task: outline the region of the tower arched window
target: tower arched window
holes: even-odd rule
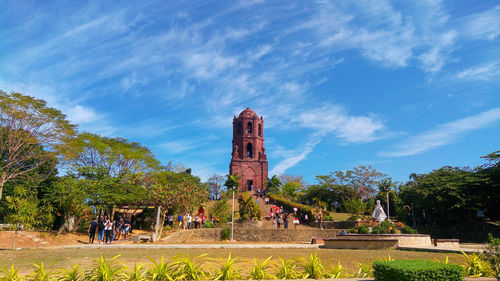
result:
[[[242,134],[242,123],[240,122],[238,122],[237,129],[237,134],[240,135]]]
[[[252,122],[248,122],[247,127],[247,133],[249,133],[249,134],[253,133],[253,124]]]
[[[246,157],[249,158],[253,158],[253,147],[251,143],[248,143],[247,146],[246,153]]]
[[[262,136],[262,127],[260,123],[258,125],[258,134],[261,138]]]

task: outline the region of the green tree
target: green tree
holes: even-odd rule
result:
[[[47,194],[48,199],[52,202],[57,211],[61,213],[64,219],[64,223],[61,227],[59,231],[66,231],[73,232],[77,230],[77,226],[79,225],[85,214],[89,212],[88,198],[90,189],[89,180],[78,179],[66,176],[58,179],[51,187],[51,192]]]
[[[208,179],[207,183],[209,187],[210,192],[210,196],[212,200],[219,200],[223,192],[224,181],[224,177],[222,175],[214,174],[208,178]]]
[[[138,143],[129,141],[122,138],[110,138],[88,133],[82,133],[70,141],[68,147],[64,152],[65,160],[72,164],[73,168],[77,170],[86,169],[101,169],[100,171],[112,177],[119,177],[125,174],[132,174],[140,172],[148,172],[160,170],[161,166],[159,162],[148,148],[143,146]]]
[[[37,199],[35,194],[32,189],[28,188],[29,185],[15,185],[13,195],[6,196],[6,200],[8,211],[6,218],[6,222],[11,224],[14,226],[15,232],[13,243],[13,249],[15,249],[18,231],[22,229],[29,230],[39,228],[50,225],[53,219],[51,206],[42,202]]]
[[[223,199],[215,202],[209,210],[209,213],[222,223],[225,223],[231,220],[231,210],[229,205],[227,199]]]
[[[149,206],[157,206],[161,207],[161,221],[160,226],[163,226],[167,215],[169,211],[175,211],[184,212],[193,210],[207,200],[209,192],[204,185],[200,183],[200,179],[185,172],[179,173],[167,171],[153,172],[146,186],[145,185],[148,196]],[[160,228],[160,238],[161,236],[162,228]]]
[[[65,144],[69,141],[74,134],[75,126],[71,124],[66,120],[66,116],[56,109],[48,107],[45,101],[17,93],[8,94],[0,90],[0,200],[2,197],[3,187],[7,182],[28,174],[55,157],[59,152],[65,148]],[[46,148],[41,151],[40,147]],[[38,177],[43,175],[36,174]]]
[[[272,178],[268,178],[268,180],[266,184],[266,191],[272,194],[278,194],[278,196],[281,192],[281,188],[282,184],[278,176],[274,175],[273,176]]]
[[[239,182],[240,178],[236,172],[234,175],[228,174],[226,180],[224,184],[224,186],[226,186],[228,191],[231,190],[238,190],[240,183]]]

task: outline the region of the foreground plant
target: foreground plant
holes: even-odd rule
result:
[[[146,277],[147,272],[143,269],[145,267],[144,266],[141,262],[140,264],[136,264],[133,268],[127,268],[123,274],[122,278],[121,279],[125,281],[143,281],[147,280],[147,275]]]
[[[18,270],[14,267],[13,263],[10,267],[3,267],[0,272],[1,273],[0,280],[3,281],[19,281],[23,280],[23,277],[20,276]]]
[[[200,280],[204,279],[208,275],[207,271],[202,268],[203,264],[206,259],[207,254],[203,254],[193,258],[189,255],[179,255],[174,257],[172,265],[176,273],[175,277],[179,280]]]
[[[28,276],[28,280],[35,281],[50,281],[54,279],[54,275],[55,271],[52,269],[46,267],[43,262],[38,262],[33,264],[34,267],[35,265],[35,270],[30,274]]]
[[[344,270],[343,266],[341,264],[339,260],[337,265],[332,265],[329,273],[325,274],[330,278],[334,278],[332,279],[340,278],[349,277],[349,273],[348,275]]]
[[[464,258],[464,262],[462,266],[465,272],[466,276],[472,277],[476,277],[489,276],[492,274],[492,268],[491,268],[489,263],[481,258],[481,256],[476,253],[468,254],[462,251],[462,254]]]
[[[58,275],[57,280],[60,281],[79,281],[83,279],[82,273],[80,269],[78,264],[76,265],[75,265],[70,269],[60,269],[60,270],[57,275]]]
[[[325,269],[320,259],[315,251],[314,255],[310,254],[308,258],[299,258],[300,262],[300,266],[301,266],[304,272],[304,276],[303,277],[307,279],[319,279],[325,277]]]
[[[237,264],[239,262],[237,258],[231,258],[231,252],[228,257],[225,261],[221,263],[219,268],[216,271],[213,277],[214,280],[234,280],[241,279],[241,275],[239,271],[240,270]]]
[[[373,268],[371,264],[365,263],[358,263],[359,270],[358,270],[357,274],[356,274],[358,278],[368,278],[373,277]]]
[[[172,281],[177,279],[177,275],[178,270],[172,265],[166,262],[165,261],[163,254],[159,262],[151,258],[150,259],[152,263],[151,268],[147,271],[146,275],[149,280],[153,281]]]
[[[252,268],[250,272],[249,279],[255,280],[272,279],[276,279],[276,276],[268,272],[272,267],[270,260],[273,257],[271,256],[266,259],[260,263],[255,257],[254,259],[254,263]]]
[[[110,259],[106,259],[105,257],[101,255],[100,259],[96,259],[94,267],[89,271],[87,275],[87,279],[91,281],[112,281],[119,280],[123,269],[123,265],[116,260],[120,256],[117,255]]]
[[[295,261],[290,259],[283,259],[279,256],[280,262],[277,267],[278,269],[276,276],[279,279],[298,279],[302,277],[302,273],[296,270],[297,265]]]

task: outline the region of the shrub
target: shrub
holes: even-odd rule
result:
[[[484,253],[484,258],[490,263],[492,270],[493,275],[499,280],[500,280],[500,238],[496,238],[490,233],[488,234],[489,242]]]
[[[368,234],[369,232],[369,230],[367,226],[366,225],[362,225],[358,227],[357,232],[359,234]]]
[[[372,234],[386,234],[386,230],[382,227],[380,226],[376,226],[372,228]]]
[[[301,258],[300,261],[300,265],[302,268],[304,272],[304,274],[303,278],[308,279],[317,279],[324,278],[325,276],[325,269],[320,259],[315,251],[314,255],[310,254],[308,258]]]
[[[269,274],[269,269],[272,268],[270,261],[270,259],[273,257],[271,256],[264,260],[265,261],[259,262],[255,257],[254,260],[254,264],[250,272],[249,279],[256,280],[275,279],[276,277],[270,273]]]
[[[203,227],[206,228],[214,228],[214,224],[210,221],[207,220],[204,225]]]
[[[76,265],[69,269],[62,269],[59,271],[57,280],[60,281],[77,281],[82,280],[83,277],[78,264]]]
[[[350,233],[357,233],[357,231],[358,229],[354,227],[350,229],[347,231]]]
[[[395,260],[393,261],[377,261],[373,263],[374,276],[377,281],[391,281],[395,280],[402,281],[448,281],[463,280],[463,270],[458,264],[447,264],[426,260]]]
[[[221,234],[221,238],[222,240],[226,240],[230,239],[231,231],[232,230],[228,227],[224,227],[223,229],[222,227]]]
[[[219,266],[218,267],[213,277],[213,280],[237,280],[241,279],[240,269],[237,265],[238,261],[239,262],[237,258],[231,258],[231,254],[229,254],[228,258],[218,265],[215,266]]]
[[[280,262],[280,264],[278,265],[276,277],[279,279],[300,279],[302,276],[301,272],[297,271],[296,269],[297,265],[296,264],[293,260],[287,259],[283,259],[279,256]]]
[[[379,225],[383,228],[386,229],[390,227],[393,227],[393,225],[390,221],[386,220],[385,220]]]
[[[479,277],[492,275],[493,271],[489,263],[481,258],[481,256],[476,253],[474,253],[468,254],[462,251],[462,254],[465,260],[463,266],[466,275],[470,277]]]
[[[331,217],[328,215],[324,215],[323,221],[330,221]]]
[[[417,230],[412,228],[408,226],[404,226],[401,230],[402,233],[407,234],[416,234],[418,233]]]
[[[172,265],[175,270],[177,274],[176,279],[181,280],[194,280],[196,281],[205,279],[208,273],[204,267],[204,262],[206,259],[206,253],[193,258],[189,255],[181,255],[174,256],[173,260]]]
[[[221,223],[225,223],[231,220],[231,208],[229,204],[227,199],[223,199],[217,201],[209,208],[208,213],[217,219]]]
[[[261,220],[261,211],[259,206],[253,200],[250,196],[248,192],[243,192],[240,199],[239,200],[239,209],[240,219],[243,220]]]
[[[107,259],[101,255],[100,259],[96,259],[93,268],[86,274],[85,279],[92,281],[110,281],[119,280],[122,272],[123,266],[121,263],[116,260],[119,256],[119,255],[114,256],[113,258]]]

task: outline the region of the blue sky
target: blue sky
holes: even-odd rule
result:
[[[308,183],[315,183],[314,176],[368,164],[400,181],[406,181],[410,172],[423,173],[445,166],[476,166],[484,163],[480,156],[500,149],[500,2],[496,1],[143,1],[17,1],[0,2],[0,90],[21,92],[47,100],[49,104],[62,110],[82,130],[109,136],[124,137],[148,146],[164,164],[168,161],[180,162],[204,179],[212,173],[227,174],[230,159],[233,115],[249,107],[265,118],[265,141],[271,175],[284,173],[303,176]]]

